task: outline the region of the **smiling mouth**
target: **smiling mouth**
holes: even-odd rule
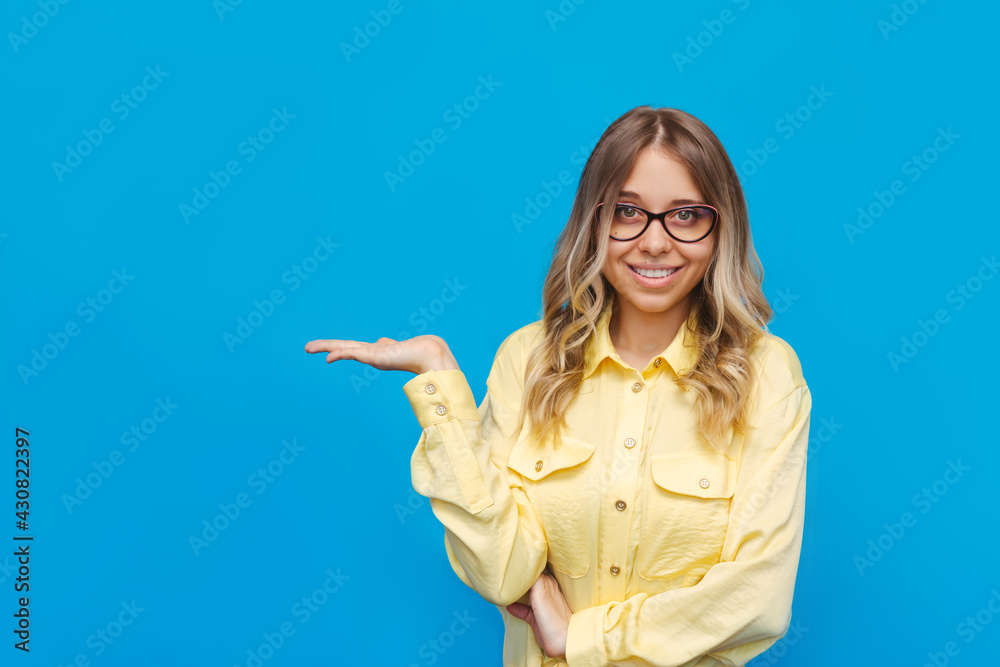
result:
[[[678,271],[680,267],[676,267],[668,269],[647,270],[643,269],[639,269],[633,266],[629,265],[629,267],[633,272],[645,277],[652,278],[659,278],[668,276]]]

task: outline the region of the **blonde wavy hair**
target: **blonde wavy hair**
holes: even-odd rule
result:
[[[704,199],[719,210],[716,244],[705,277],[692,291],[692,305],[697,307],[696,337],[700,352],[695,368],[674,382],[696,391],[699,431],[711,448],[722,449],[727,430],[746,431],[754,379],[750,358],[752,349],[763,337],[773,313],[762,291],[763,267],[753,247],[746,204],[739,178],[721,142],[705,124],[685,111],[643,105],[626,112],[607,127],[586,163],[567,223],[557,241],[543,289],[542,318],[545,336],[527,359],[518,431],[530,417],[532,435],[541,441],[551,440],[558,446],[566,409],[582,384],[587,340],[596,334],[596,321],[608,301],[616,298],[615,290],[602,273],[607,252],[612,207],[604,207],[599,221],[593,214],[597,203],[616,200],[639,155],[650,145],[685,165]]]

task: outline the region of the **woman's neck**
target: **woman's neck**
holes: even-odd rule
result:
[[[651,358],[663,351],[673,340],[690,313],[690,302],[687,298],[663,312],[649,312],[640,310],[630,303],[617,303],[609,324],[609,332],[613,345],[620,356],[638,370],[642,370]]]

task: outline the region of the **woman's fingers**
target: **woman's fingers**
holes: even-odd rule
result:
[[[321,352],[328,352],[326,362],[330,363],[335,360],[345,358],[354,358],[342,356],[347,348],[356,347],[361,347],[363,343],[351,340],[322,339],[311,341],[305,345],[305,350],[307,353],[314,354]]]
[[[384,336],[373,343],[344,339],[320,339],[311,341],[305,345],[305,352],[312,354],[327,352],[326,360],[328,364],[338,360],[354,360],[381,370],[412,370],[419,367],[420,360],[426,353],[425,345],[415,344],[411,340],[400,342]]]
[[[358,344],[354,345],[345,345],[330,351],[326,358],[327,364],[337,360],[354,360],[363,361],[359,356],[358,351],[363,349],[363,344]]]
[[[507,611],[512,615],[527,622],[528,617],[531,612],[531,607],[522,603],[515,602],[506,607]]]
[[[400,341],[387,337],[381,337],[374,343],[344,339],[320,339],[309,341],[305,346],[305,351],[311,354],[327,352],[327,364],[340,359],[355,360],[381,370],[400,370],[418,373],[438,363],[443,368],[459,368],[443,339],[437,336],[424,335]]]
[[[317,339],[307,343],[305,347],[305,352],[314,353],[324,351],[330,352],[343,347],[360,346],[372,345],[372,343],[343,339]],[[375,342],[391,344],[399,342],[394,339],[386,337],[381,337]]]
[[[337,360],[355,360],[372,365],[384,360],[385,356],[380,348],[396,342],[383,338],[376,343],[370,343],[359,341],[338,339],[309,341],[306,346],[305,351],[312,354],[323,352],[327,352],[326,362],[331,363]]]
[[[339,339],[317,339],[307,343],[304,350],[309,353],[326,352],[331,352],[348,345],[352,345],[356,346],[362,344],[358,341]]]

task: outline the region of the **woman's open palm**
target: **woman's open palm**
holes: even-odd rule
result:
[[[375,343],[341,339],[319,339],[308,342],[305,347],[305,351],[311,354],[327,352],[327,363],[344,359],[355,360],[381,370],[397,370],[408,371],[418,374],[431,370],[458,369],[458,365],[443,338],[435,335],[420,335],[413,338],[400,341],[385,337],[379,338]]]

